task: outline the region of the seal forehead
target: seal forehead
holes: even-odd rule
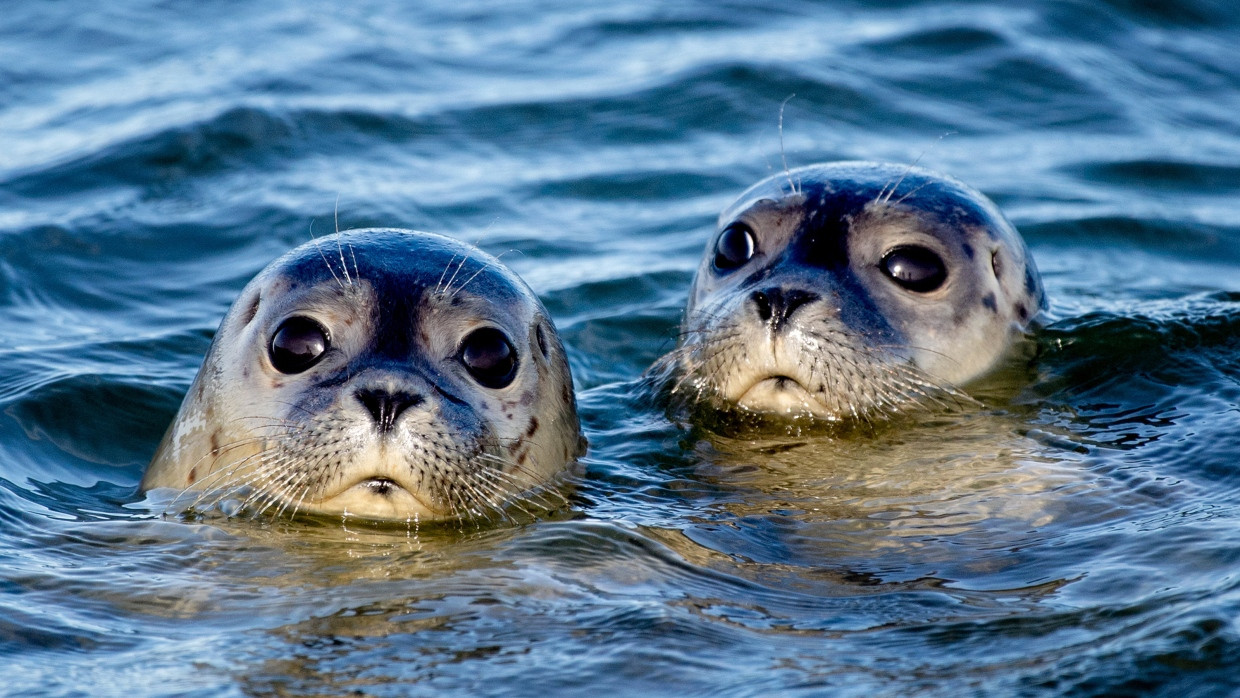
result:
[[[380,296],[389,291],[398,291],[397,295],[415,295],[428,289],[450,292],[468,288],[473,295],[499,295],[505,304],[531,293],[523,282],[492,256],[451,238],[431,233],[391,229],[369,229],[342,233],[327,241],[313,241],[293,250],[272,265],[275,273],[294,281],[307,284],[335,283],[347,285],[353,277],[371,280]]]
[[[970,227],[992,226],[1003,217],[992,204],[970,187],[956,180],[921,168],[881,163],[860,162],[813,165],[770,176],[745,191],[720,217],[721,226],[756,205],[784,200],[805,208],[806,214],[805,227],[832,225],[868,210],[889,205],[919,211],[953,226]]]

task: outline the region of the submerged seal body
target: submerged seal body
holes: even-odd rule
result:
[[[349,231],[307,243],[273,262],[246,286],[222,322],[197,377],[143,477],[142,490],[164,487],[198,491],[198,499],[233,497],[259,511],[301,511],[406,521],[463,517],[498,511],[520,493],[543,485],[583,451],[571,378],[563,349],[547,313],[532,291],[498,260],[466,244],[435,234],[389,229]]]
[[[1021,237],[992,202],[975,190],[951,178],[915,167],[865,162],[811,165],[767,178],[744,192],[722,215],[694,279],[683,320],[681,345],[665,360],[679,376],[672,390],[692,403],[764,415],[805,416],[820,420],[873,419],[957,393],[954,387],[990,370],[1046,305],[1040,277]]]

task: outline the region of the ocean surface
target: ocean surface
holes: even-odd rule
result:
[[[1220,0],[907,0],[780,2],[401,1],[10,2],[0,18],[0,694],[29,696],[466,695],[1215,696],[1240,692],[1240,4]],[[503,257],[543,298],[569,349],[589,451],[566,506],[521,521],[393,528],[336,520],[165,516],[136,486],[234,295],[270,260],[313,236],[374,225],[447,233]],[[1043,274],[1051,305],[1033,356],[967,388],[980,404],[870,433],[785,439],[723,438],[667,416],[641,375],[673,345],[691,276],[722,207],[785,162],[790,166],[850,158],[915,163],[954,175],[991,196],[1024,234]]]

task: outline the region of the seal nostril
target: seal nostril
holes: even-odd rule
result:
[[[760,319],[765,322],[770,320],[772,315],[772,299],[767,292],[761,291],[754,291],[751,296]],[[778,289],[772,289],[773,293],[778,294]]]
[[[408,408],[418,405],[425,399],[421,396],[400,391],[393,392],[375,389],[362,389],[357,391],[356,397],[371,415],[379,431],[385,433],[391,430],[399,416]]]
[[[794,313],[796,309],[819,298],[817,294],[810,292],[799,290],[789,290],[783,295],[784,307],[784,319],[788,318]]]
[[[761,321],[772,324],[772,329],[777,330],[786,322],[799,307],[819,299],[818,294],[797,289],[783,290],[777,287],[773,287],[763,290],[755,291],[750,295],[757,313]]]

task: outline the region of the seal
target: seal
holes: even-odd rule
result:
[[[497,259],[463,243],[431,233],[392,229],[367,229],[341,233],[302,245],[270,264],[245,287],[221,323],[200,370],[141,480],[140,489],[169,488],[198,493],[195,502],[230,500],[256,512],[306,512],[405,521],[477,517],[495,513],[544,486],[584,451],[571,377],[563,347],[545,308],[532,291]]]
[[[833,422],[871,420],[937,402],[970,400],[956,387],[993,369],[1046,306],[1039,274],[1020,235],[989,199],[956,179],[915,167],[871,162],[842,162],[813,165],[772,176],[749,188],[723,212],[692,283],[678,347],[660,362],[676,378],[670,392],[690,404],[765,416],[802,417]]]

